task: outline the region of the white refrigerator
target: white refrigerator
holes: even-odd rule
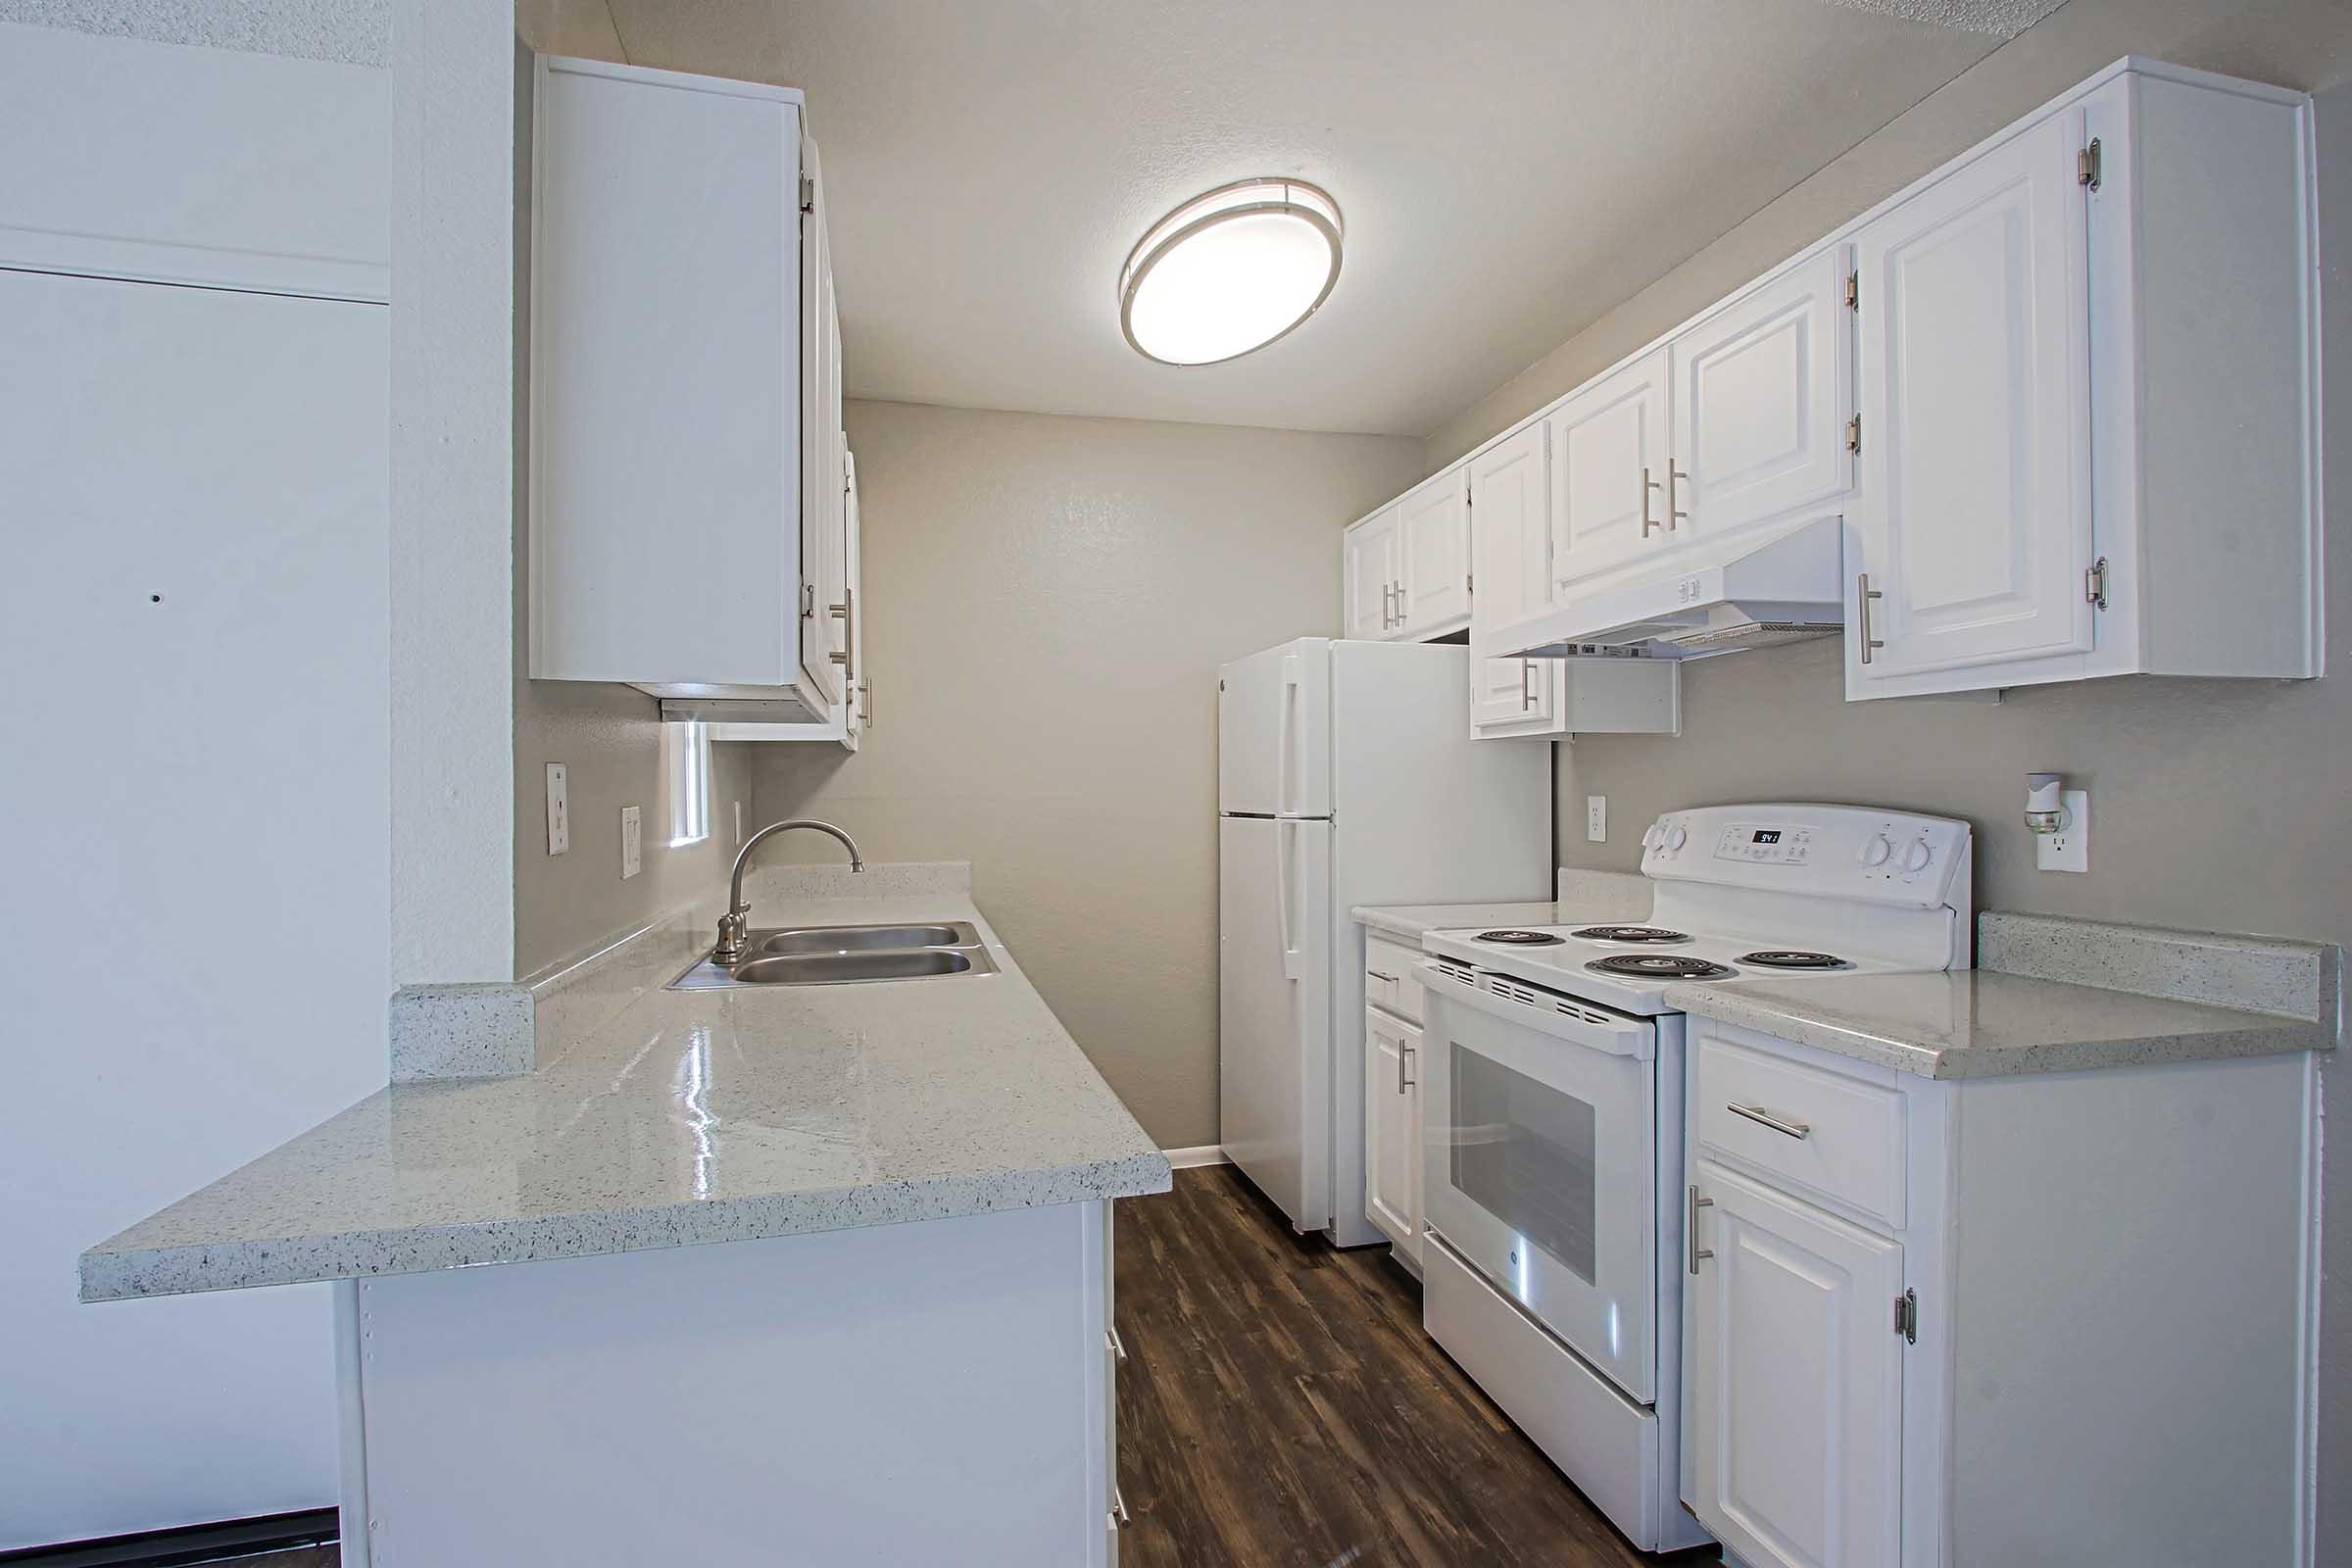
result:
[[[1552,889],[1550,745],[1543,740],[1471,738],[1469,650],[1460,646],[1307,639],[1288,642],[1219,669],[1219,980],[1220,1141],[1227,1156],[1304,1232],[1324,1231],[1341,1247],[1381,1241],[1364,1210],[1362,938],[1348,911],[1357,905],[1548,900]]]

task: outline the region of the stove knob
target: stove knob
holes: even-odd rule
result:
[[[1641,847],[1645,851],[1655,848],[1660,836],[1658,826],[1654,822],[1645,829],[1641,841]]]
[[[1915,873],[1924,869],[1928,866],[1933,857],[1932,849],[1927,841],[1921,840],[1913,843],[1906,852],[1902,867],[1906,872]]]
[[[1688,832],[1684,827],[1677,825],[1668,829],[1665,840],[1666,846],[1670,851],[1679,851],[1688,841]]]
[[[1857,858],[1862,864],[1873,867],[1885,864],[1891,856],[1892,848],[1890,841],[1882,833],[1867,840],[1857,852]]]

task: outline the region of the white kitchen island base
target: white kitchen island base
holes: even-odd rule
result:
[[[444,1568],[466,1563],[628,1568],[660,1563],[1098,1565],[1115,1557],[1108,1201],[1098,1200],[871,1228],[342,1281],[335,1287],[343,1413],[343,1561],[347,1568]]]

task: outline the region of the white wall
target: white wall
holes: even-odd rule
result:
[[[37,179],[0,184],[0,813],[17,826],[0,899],[0,1549],[332,1503],[336,1479],[332,1342],[323,1286],[82,1307],[74,1298],[78,1251],[341,1109],[384,1081],[384,1000],[389,989],[387,315],[382,305],[6,270],[33,242],[54,268],[64,227]],[[130,181],[111,187],[121,221],[88,245],[101,262],[136,242],[160,270],[244,266],[275,284],[290,265],[337,253],[381,283],[386,81],[379,71],[0,25],[0,61],[51,88],[0,91],[0,136],[19,177],[48,149],[47,169],[137,170],[173,199],[141,202]],[[277,252],[225,262],[214,244],[224,214],[268,217],[242,232]],[[124,113],[124,89],[168,93],[171,114]],[[274,178],[273,162],[291,158],[303,176]],[[47,188],[66,207],[89,193]]]

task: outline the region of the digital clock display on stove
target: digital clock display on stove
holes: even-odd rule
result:
[[[1782,838],[1782,829],[1760,829],[1753,830],[1751,842],[1761,845],[1778,844]]]

